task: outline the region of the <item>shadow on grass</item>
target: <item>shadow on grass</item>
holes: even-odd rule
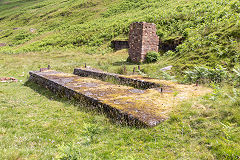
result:
[[[121,61],[113,62],[112,65],[115,66],[131,65],[138,65],[147,64],[151,64],[151,63],[153,64],[158,61],[152,62],[145,62],[147,61],[141,62],[130,62],[127,60],[125,61]]]
[[[116,61],[118,62],[113,62],[112,64],[113,66],[117,66],[130,65],[138,65],[138,63],[136,63],[125,61]]]
[[[139,129],[143,128],[147,128],[147,126],[143,124],[134,125],[128,122],[128,120],[123,119],[119,120],[119,117],[115,117],[103,111],[103,110],[91,105],[85,101],[79,101],[75,99],[69,99],[66,97],[59,94],[56,94],[45,88],[41,86],[34,83],[34,82],[27,80],[24,84],[24,86],[26,86],[30,88],[36,92],[49,99],[60,102],[66,104],[72,104],[77,107],[79,111],[87,113],[93,115],[91,116],[98,115],[103,115],[107,117],[112,125],[118,125],[122,127],[134,128],[134,129],[138,128]]]

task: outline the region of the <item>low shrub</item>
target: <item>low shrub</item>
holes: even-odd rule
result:
[[[152,52],[148,52],[146,56],[145,62],[150,63],[158,61],[159,57],[160,56],[158,52],[150,51]]]
[[[228,73],[226,69],[221,66],[216,67],[215,69],[211,68],[204,67],[200,66],[202,67],[194,67],[194,69],[192,70],[185,71],[184,82],[191,83],[209,83],[213,82],[215,83],[219,83],[226,79],[227,77],[227,73]]]

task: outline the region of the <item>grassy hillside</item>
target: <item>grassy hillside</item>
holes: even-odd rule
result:
[[[119,0],[0,0],[0,42],[8,45],[0,47],[0,77],[16,77],[19,82],[6,83],[0,82],[0,159],[131,159],[240,159],[240,89],[240,69],[239,65],[240,47],[240,4],[239,0]],[[168,120],[153,128],[137,128],[126,126],[113,122],[104,115],[75,102],[62,98],[35,84],[28,82],[28,72],[51,65],[53,69],[71,73],[74,67],[84,66],[86,64],[107,71],[118,73],[122,73],[124,64],[129,74],[138,65],[126,62],[128,55],[126,50],[115,52],[110,48],[110,40],[115,39],[126,39],[128,35],[129,25],[136,20],[157,23],[157,33],[163,42],[175,38],[184,37],[185,41],[177,47],[176,51],[161,52],[161,57],[156,63],[142,64],[140,74],[146,74],[150,77],[183,80],[192,83],[206,83],[215,90],[211,94],[185,102],[175,108]],[[173,71],[163,72],[159,69],[170,65],[174,65]],[[188,68],[194,68],[186,73],[183,79],[182,71]]]
[[[240,28],[239,24],[240,8],[240,2],[237,0],[228,0],[224,1],[212,0],[181,0],[177,1],[173,0],[93,0],[89,1],[85,0],[72,0],[68,1],[62,0],[47,1],[47,0],[36,1],[28,0],[20,1],[14,0],[10,1],[6,0],[0,0],[0,31],[0,43],[6,43],[11,46],[0,47],[0,53],[17,53],[37,51],[54,51],[58,50],[63,51],[67,50],[77,51],[93,54],[102,54],[110,52],[109,43],[112,39],[127,38],[130,24],[137,21],[142,21],[151,22],[157,24],[157,33],[162,41],[178,37],[183,37],[186,39],[182,45],[178,46],[176,52],[164,53],[176,58],[179,63],[175,63],[176,68],[184,69],[195,64],[203,64],[214,67],[217,64],[232,67],[239,62],[240,47]],[[35,33],[30,32],[30,28],[37,29],[32,31]],[[14,31],[13,28],[19,28]]]
[[[18,79],[18,82],[6,83],[0,83],[0,159],[78,159],[126,159],[147,159],[239,159],[240,155],[240,101],[239,99],[240,91],[231,87],[227,86],[220,88],[216,85],[213,93],[200,98],[185,102],[181,106],[176,106],[169,119],[153,128],[135,128],[117,124],[96,111],[89,109],[82,105],[58,96],[47,90],[35,84],[27,82],[28,74],[28,70],[37,70],[50,64],[53,69],[71,73],[74,67],[80,66],[84,66],[84,63],[99,68],[107,68],[112,71],[118,70],[120,66],[108,66],[128,57],[126,52],[111,53],[107,55],[88,55],[74,52],[56,53],[27,53],[15,55],[1,55],[0,60],[0,77],[8,76],[12,76]],[[129,65],[127,70],[131,70],[135,65]],[[149,67],[144,65],[145,68]]]

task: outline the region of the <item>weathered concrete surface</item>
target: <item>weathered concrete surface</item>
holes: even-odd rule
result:
[[[166,87],[162,93],[160,88],[154,88],[143,90],[138,89],[127,86],[117,85],[87,77],[80,77],[76,75],[59,72],[51,70],[47,70],[41,72],[37,71],[33,72],[29,72],[30,76],[29,80],[34,82],[58,94],[65,96],[69,98],[73,98],[81,102],[85,102],[89,105],[93,106],[104,112],[112,118],[119,121],[130,125],[143,126],[148,126],[150,127],[155,126],[168,118],[170,112],[175,109],[178,104],[182,103],[182,101],[187,100],[210,93],[211,89],[198,86],[177,84],[173,82],[137,76],[131,76],[131,78],[162,84]]]
[[[126,86],[120,86],[94,79],[85,77],[80,77],[72,74],[68,74],[55,71],[51,70],[47,70],[42,72],[37,71],[33,72],[29,72],[30,76],[29,80],[34,82],[42,86],[47,88],[56,93],[67,96],[69,98],[75,98],[76,100],[83,101],[102,110],[110,116],[123,122],[127,122],[130,126],[131,125],[154,126],[163,121],[167,119],[167,113],[169,109],[168,107],[156,101],[161,95],[160,91],[141,90]]]
[[[138,88],[144,89],[160,87],[165,87],[159,83],[152,82],[147,80],[139,79],[130,76],[126,76],[118,74],[110,73],[94,69],[82,68],[77,68],[75,69],[74,70],[74,74],[77,75],[84,77],[89,77],[96,78],[102,80],[109,80],[107,79],[113,80],[119,84],[123,85],[127,85],[132,86]]]
[[[98,79],[102,80],[106,80],[110,79],[110,81],[112,80],[117,83],[123,85],[131,86],[142,89],[153,90],[161,91],[161,93],[171,93],[175,95],[176,94],[175,98],[178,99],[183,100],[188,99],[206,94],[211,92],[211,89],[202,86],[190,85],[179,84],[175,82],[164,80],[157,79],[148,77],[144,77],[140,75],[123,75],[105,72],[97,69],[89,68],[77,68],[75,69],[74,70],[74,74],[85,77],[89,77]]]

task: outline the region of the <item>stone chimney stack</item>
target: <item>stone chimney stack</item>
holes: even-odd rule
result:
[[[153,51],[158,52],[159,38],[156,33],[156,25],[152,23],[140,22],[135,22],[137,23],[133,23],[130,25],[129,40],[129,56],[132,62],[143,62],[145,59],[146,55],[148,52]]]

